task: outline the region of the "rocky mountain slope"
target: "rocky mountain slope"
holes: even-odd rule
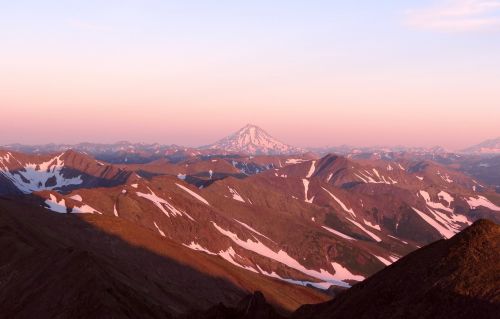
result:
[[[294,313],[293,318],[310,319],[333,318],[489,318],[497,318],[500,308],[500,253],[500,226],[489,221],[481,220],[451,239],[438,241],[412,253],[330,301],[322,304],[304,306]]]
[[[473,146],[467,148],[461,151],[463,153],[484,154],[500,154],[500,137],[497,138],[488,140]]]
[[[126,220],[147,229],[201,254],[213,255],[248,272],[294,284],[312,286],[325,290],[332,286],[346,287],[367,277],[417,248],[440,238],[449,238],[479,218],[498,220],[500,208],[488,188],[480,187],[465,175],[427,161],[388,162],[383,160],[357,160],[331,155],[316,160],[288,157],[263,157],[260,165],[267,165],[263,172],[245,175],[232,158],[199,158],[177,163],[162,162],[116,166],[96,161],[87,156],[70,151],[59,155],[27,155],[3,153],[0,174],[5,177],[1,185],[5,195],[21,193],[31,202],[57,213],[86,213]],[[47,183],[50,178],[60,182],[55,184]]]
[[[451,237],[478,219],[483,218],[499,221],[500,206],[494,190],[457,171],[428,160],[364,158],[354,159],[330,154],[321,158],[291,155],[269,156],[225,156],[194,157],[178,162],[162,160],[144,164],[112,165],[73,151],[57,154],[33,155],[3,151],[0,155],[0,188],[9,205],[27,205],[35,219],[27,224],[49,228],[52,222],[58,238],[74,238],[64,232],[71,231],[81,240],[100,237],[90,233],[82,233],[71,226],[56,226],[59,220],[82,220],[93,225],[106,234],[116,234],[134,245],[156,253],[161,245],[168,243],[183,255],[168,255],[172,261],[192,265],[204,265],[210,275],[227,280],[242,290],[229,298],[216,295],[199,304],[174,305],[180,309],[160,308],[165,313],[184,314],[190,309],[207,309],[224,300],[229,307],[251,291],[261,290],[271,303],[289,311],[300,305],[350,287],[417,249],[439,239]],[[93,254],[88,266],[98,272],[110,266],[97,257],[107,253],[100,250]],[[275,294],[275,286],[280,285],[298,293],[293,300]],[[67,258],[58,251],[42,252],[47,264],[58,263],[50,256],[60,256],[61,263]],[[127,263],[127,258],[137,258],[130,255],[120,257],[120,263]],[[142,295],[139,290],[133,298],[140,299]],[[117,275],[109,280],[113,282],[121,277]],[[207,289],[214,283],[207,282]],[[119,232],[122,226],[126,234]],[[26,258],[37,258],[28,254]],[[113,253],[114,248],[106,246]]]
[[[261,290],[275,307],[284,311],[292,311],[305,301],[315,303],[326,300],[326,296],[318,292],[255,274],[234,266],[218,257],[194,251],[152,231],[124,219],[90,214],[54,214],[42,208],[12,200],[0,199],[0,313],[6,318],[170,318],[186,314],[196,309],[203,310],[222,302],[231,306],[253,291]]]

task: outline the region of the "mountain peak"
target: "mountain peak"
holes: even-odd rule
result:
[[[258,126],[253,124],[248,124],[246,125],[235,133],[236,134],[248,134],[252,136],[257,136],[255,135],[262,134],[269,135],[267,132]]]
[[[462,153],[475,154],[499,154],[500,152],[500,137],[490,139],[482,142],[476,145],[474,145],[465,149],[461,150]]]
[[[286,144],[274,138],[264,130],[258,126],[253,124],[248,124],[234,133],[220,140],[213,144],[207,146],[204,148],[213,149],[219,149],[231,152],[254,154],[263,154],[268,155],[281,154],[302,153],[303,150]]]

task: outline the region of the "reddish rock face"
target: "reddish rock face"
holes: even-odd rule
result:
[[[500,296],[498,292],[500,281],[498,274],[500,270],[500,227],[492,222],[483,220],[475,223],[461,233],[448,240],[441,240],[418,250],[412,253],[330,301],[322,304],[303,306],[291,317],[305,319],[338,318],[496,318],[500,310]]]
[[[207,258],[223,265],[217,276],[234,283],[244,291],[262,290],[270,302],[288,310],[325,295],[301,286],[310,286],[325,292],[336,292],[366,278],[418,248],[442,238],[450,238],[479,218],[487,218],[498,221],[499,204],[497,195],[486,185],[475,187],[478,183],[464,174],[427,160],[351,159],[334,155],[317,158],[310,156],[202,156],[174,162],[163,159],[145,164],[115,165],[95,160],[89,156],[71,151],[53,155],[31,155],[9,152],[0,152],[0,193],[17,203],[27,203],[45,219],[48,213],[52,222],[59,212],[70,218],[74,215],[96,224],[103,232],[115,234],[117,225],[127,224],[126,229],[140,229],[151,236],[145,244],[127,236],[128,240],[149,249],[167,241],[196,258]],[[275,283],[300,292],[291,303],[288,296],[263,289],[247,280],[235,279],[234,270],[270,287]],[[239,293],[226,300],[232,305],[247,293]],[[211,298],[201,306],[214,306],[216,298]],[[90,234],[79,234],[84,238]]]
[[[327,299],[325,294],[303,287],[299,287],[256,274],[231,265],[219,257],[194,251],[124,219],[91,214],[54,214],[42,208],[0,198],[0,281],[2,285],[0,292],[0,313],[7,318],[164,318],[176,317],[196,309],[204,310],[220,302],[234,306],[250,291],[261,290],[272,304],[284,311],[292,311],[304,302],[316,303]]]

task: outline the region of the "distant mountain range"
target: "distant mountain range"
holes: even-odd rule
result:
[[[359,147],[347,145],[324,147],[299,148],[284,143],[274,138],[264,130],[256,125],[249,124],[236,132],[212,144],[199,147],[186,147],[178,145],[164,145],[156,143],[132,143],[125,141],[108,144],[90,143],[68,144],[56,144],[34,145],[12,144],[2,146],[2,148],[20,152],[40,154],[60,152],[71,149],[88,153],[111,162],[146,162],[149,158],[176,157],[217,154],[280,155],[298,154],[312,152],[322,155],[333,153],[348,156],[357,156],[364,154],[412,153],[417,154],[440,154],[453,153],[439,146],[429,147],[382,146]],[[500,154],[500,138],[484,141],[477,145],[469,147],[454,153],[463,154],[489,155]]]
[[[500,137],[497,138],[488,140],[476,145],[472,146],[461,151],[462,153],[473,154],[500,154]]]
[[[351,156],[306,154],[267,155],[285,146],[270,141],[266,135],[251,126],[225,142],[243,141],[238,147],[265,145],[260,156],[210,149],[188,149],[174,146],[170,149],[139,144],[134,147],[125,142],[105,155],[114,160],[122,159],[113,163],[73,149],[52,153],[0,150],[0,286],[0,312],[7,317],[55,317],[62,312],[73,318],[103,317],[131,318],[173,318],[196,313],[204,317],[206,308],[235,317],[257,304],[253,318],[278,318],[302,305],[323,302],[354,286],[421,247],[442,239],[450,239],[480,218],[500,222],[500,198],[494,187],[463,172],[458,164],[477,166],[486,169],[495,168],[495,159],[472,156],[407,153],[388,153]],[[100,146],[85,145],[87,150],[101,152]],[[132,154],[140,154],[142,161],[131,162]],[[244,298],[249,293],[257,290],[263,293]],[[370,291],[381,289],[380,280]],[[368,298],[358,297],[366,307]],[[407,288],[393,284],[401,291]],[[228,307],[217,307],[221,301]]]

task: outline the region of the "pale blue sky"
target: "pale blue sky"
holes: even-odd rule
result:
[[[441,145],[457,148],[499,135],[500,99],[500,1],[480,0],[408,1],[167,1],[28,1],[0,1],[0,106],[12,121],[0,129],[0,143],[21,142],[61,142],[130,140],[195,145],[208,143],[249,122],[258,124],[285,141],[296,145],[375,144]],[[94,130],[64,120],[69,114],[72,119],[94,124]],[[27,121],[31,129],[21,136],[17,133]]]

